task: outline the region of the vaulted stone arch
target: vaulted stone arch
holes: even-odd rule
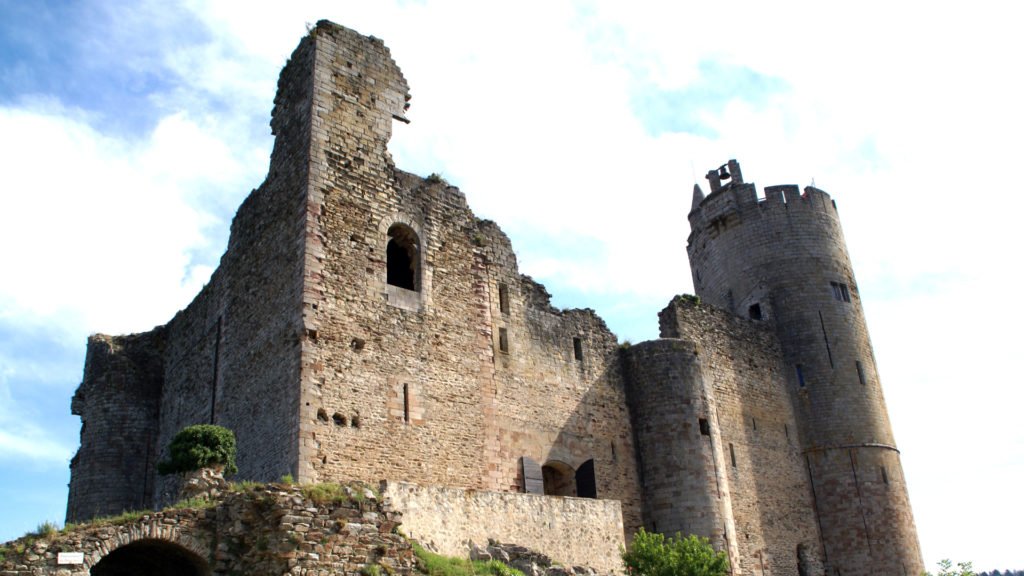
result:
[[[211,570],[206,559],[188,548],[170,541],[153,538],[142,538],[120,547],[102,557],[90,570],[90,576],[131,576],[142,574],[153,576],[210,576]]]

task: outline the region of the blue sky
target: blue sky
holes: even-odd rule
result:
[[[241,199],[264,178],[272,143],[268,124],[278,72],[308,24],[323,17],[384,39],[412,86],[411,124],[396,126],[391,148],[399,167],[422,174],[440,173],[463,190],[478,216],[493,219],[512,237],[522,271],[545,283],[559,307],[594,307],[623,341],[656,337],[657,314],[674,294],[693,291],[685,255],[690,190],[702,173],[734,157],[757,185],[814,183],[834,195],[843,217],[928,566],[943,557],[973,561],[978,569],[1024,568],[1024,553],[1015,541],[1024,504],[1015,494],[1024,468],[1024,433],[1018,423],[1022,378],[1016,365],[1024,307],[1018,303],[1021,198],[1013,171],[1021,155],[1024,91],[1014,74],[1023,50],[1013,6],[982,2],[964,6],[871,2],[842,6],[802,3],[523,2],[519,3],[349,1],[273,3],[110,1],[34,2],[0,0],[0,480],[0,541],[16,537],[45,520],[63,520],[68,461],[77,447],[79,419],[70,415],[70,397],[80,380],[87,334],[139,332],[165,322],[197,293],[225,249],[229,222]]]

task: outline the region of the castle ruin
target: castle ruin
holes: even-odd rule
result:
[[[405,121],[410,90],[383,42],[322,20],[302,41],[281,73],[270,126],[276,138],[267,179],[239,207],[221,263],[199,295],[167,324],[142,335],[89,337],[84,379],[72,401],[72,412],[82,417],[81,447],[72,461],[67,521],[166,505],[169,479],[155,473],[173,435],[188,424],[215,423],[234,430],[238,440],[238,478],[270,482],[290,473],[301,483],[386,479],[424,486],[618,501],[626,537],[638,530],[702,534],[728,553],[734,575],[920,575],[923,565],[897,448],[890,427],[858,292],[834,202],[821,189],[767,186],[762,199],[734,160],[708,173],[709,194],[695,186],[687,251],[698,297],[676,297],[659,315],[661,338],[623,348],[593,310],[555,310],[544,287],[520,273],[509,240],[494,223],[474,217],[462,192],[437,177],[425,178],[397,170],[387,150],[393,120]]]

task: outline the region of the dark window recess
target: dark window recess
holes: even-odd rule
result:
[[[856,367],[859,381],[861,385],[866,385],[866,378],[862,363],[858,360],[856,363]]]
[[[333,420],[336,425],[341,426],[347,426],[347,418],[339,413],[335,413],[333,416]]]
[[[504,353],[509,353],[509,345],[507,329],[505,328],[499,328],[499,350]]]
[[[317,419],[323,422],[327,422],[328,420],[327,414],[325,410],[323,408],[319,408],[317,412]]]
[[[406,382],[403,385],[403,392],[404,414],[404,421],[407,425],[410,421],[410,393],[409,386]]]
[[[752,427],[755,432],[757,429],[757,427],[756,418],[752,417],[751,419],[752,423]]]
[[[596,480],[593,458],[583,463],[575,473],[576,487],[576,497],[597,499]]]
[[[847,284],[835,282],[830,282],[834,298],[837,300],[845,302],[850,302],[850,294]]]
[[[731,462],[732,467],[736,468],[737,466],[735,452],[734,447],[732,443],[731,444],[730,442],[729,447]]]
[[[789,434],[788,425],[786,424],[784,424],[784,430],[785,436],[788,440],[789,438]]]
[[[504,283],[500,283],[498,287],[499,301],[499,309],[502,314],[509,314],[510,312],[508,286]]]
[[[748,311],[749,318],[753,320],[762,320],[763,316],[761,308],[759,303],[756,303],[749,306]]]
[[[795,367],[799,385],[802,388],[806,386],[806,383],[802,365],[798,363]]]
[[[582,340],[578,337],[574,337],[573,340],[574,358],[578,361],[583,361],[583,351]]]
[[[701,435],[710,436],[710,428],[709,421],[704,418],[699,418],[699,429]]]
[[[880,469],[881,477],[884,483],[884,484],[888,485],[889,481],[886,468],[883,465]]]
[[[387,257],[387,284],[414,291],[419,290],[418,281],[418,264],[419,242],[415,232],[407,226],[402,224],[395,224],[388,230]]]

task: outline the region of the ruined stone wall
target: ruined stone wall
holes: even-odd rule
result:
[[[808,186],[802,195],[795,185],[765,188],[766,199],[758,200],[754,185],[736,182],[702,199],[698,193],[690,217],[691,231],[688,247],[697,293],[706,301],[742,316],[762,315],[773,323],[784,361],[781,371],[796,414],[823,537],[823,557],[834,574],[898,574],[922,572],[923,566],[898,459],[855,280],[835,205],[827,193]],[[883,475],[890,479],[884,490],[870,489],[865,483]],[[858,461],[871,466],[872,470],[861,470]]]
[[[803,574],[823,574],[822,554],[813,498],[799,436],[799,429],[787,389],[783,356],[770,322],[757,322],[738,317],[716,308],[677,297],[659,314],[662,336],[694,342],[703,376],[712,390],[712,432],[720,434],[719,474],[728,487],[734,532],[730,537],[738,550],[739,566],[745,574],[798,574],[798,549],[803,549]]]
[[[497,227],[472,215],[461,192],[438,178],[422,178],[395,170],[386,149],[393,118],[402,118],[407,89],[400,72],[381,42],[332,25],[317,28],[316,108],[309,238],[304,308],[307,339],[304,345],[301,479],[312,481],[352,477],[370,480],[390,478],[444,486],[521,491],[520,458],[527,455],[542,464],[554,458],[575,468],[594,459],[599,497],[626,500],[634,525],[639,524],[638,495],[628,421],[613,335],[592,312],[558,312],[535,293],[544,289],[520,276],[507,238]],[[396,225],[415,238],[415,285],[409,290],[388,283],[388,242]],[[576,360],[573,337],[580,339],[583,360]],[[506,293],[506,311],[502,311],[500,291]]]
[[[621,572],[620,547],[624,546],[622,516],[617,502],[569,497],[544,497],[532,494],[503,493],[436,487],[422,487],[407,483],[388,482],[382,494],[391,507],[402,512],[402,533],[445,555],[464,557],[468,555],[472,545],[484,547],[489,539],[520,545],[545,554],[564,566],[587,566],[602,573]]]
[[[74,526],[71,530],[39,538],[24,538],[5,545],[0,563],[1,576],[85,576],[89,574],[290,574],[300,576],[331,574],[354,576],[369,573],[372,565],[385,574],[415,574],[413,549],[406,539],[395,533],[402,515],[378,500],[369,488],[356,486],[342,489],[340,499],[313,500],[298,486],[269,485],[258,486],[224,496],[210,507],[174,509],[145,513],[137,517]],[[82,564],[58,564],[58,553],[81,552]]]
[[[66,521],[76,522],[98,515],[116,514],[124,510],[141,509],[152,506],[151,498],[154,481],[153,463],[157,457],[156,439],[158,430],[159,404],[163,374],[164,330],[158,329],[148,333],[115,337],[96,335],[89,337],[83,381],[72,399],[72,413],[81,417],[81,447],[72,459]]]
[[[276,138],[267,180],[244,201],[234,218],[228,248],[209,283],[195,300],[169,323],[165,384],[161,407],[159,446],[164,453],[172,437],[184,426],[199,423],[215,423],[232,429],[237,436],[239,478],[267,481],[295,471],[298,459],[298,386],[301,348],[304,336],[301,320],[302,276],[304,258],[310,136],[312,112],[313,55],[312,40],[307,38],[299,45],[281,74],[271,125]]]

